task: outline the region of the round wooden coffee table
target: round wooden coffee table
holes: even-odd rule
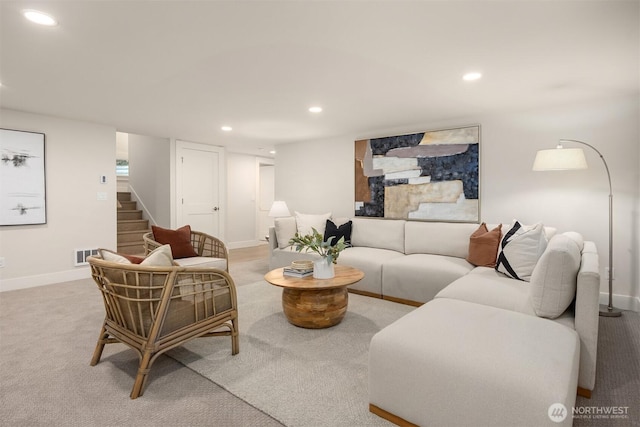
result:
[[[300,278],[292,277],[283,275],[283,268],[274,269],[264,276],[265,280],[271,284],[283,288],[282,299],[283,311],[289,322],[299,327],[316,329],[331,327],[341,322],[347,310],[348,300],[347,286],[357,282],[364,277],[364,273],[356,268],[340,265],[335,265],[335,277],[330,279],[316,279],[311,276]]]

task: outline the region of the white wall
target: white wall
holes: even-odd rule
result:
[[[0,256],[5,257],[5,267],[0,269],[0,290],[17,289],[89,277],[89,267],[74,267],[74,250],[99,247],[116,248],[116,219],[115,128],[96,124],[25,113],[2,109],[0,113],[0,126],[4,128],[45,133],[46,158],[46,195],[47,223],[43,225],[0,227]],[[107,200],[98,200],[97,193],[107,193]],[[100,175],[107,176],[107,184],[99,184]]]
[[[145,219],[150,219],[150,225],[158,225],[165,228],[171,228],[171,202],[170,197],[172,189],[171,183],[170,150],[170,139],[152,137],[133,134],[129,134],[128,139],[129,161],[129,183],[134,199],[138,201],[138,209],[142,209]]]
[[[527,223],[542,222],[563,231],[572,230],[582,233],[586,239],[595,241],[599,251],[602,281],[601,292],[608,293],[608,287],[604,269],[608,262],[608,185],[603,163],[594,152],[585,147],[589,169],[575,172],[533,172],[531,168],[537,149],[554,148],[559,138],[582,140],[595,146],[603,153],[611,171],[614,193],[614,293],[623,297],[614,299],[615,305],[640,309],[638,235],[638,188],[640,164],[638,119],[640,115],[638,96],[602,100],[597,102],[496,115],[486,115],[433,123],[427,121],[417,126],[379,131],[365,135],[348,135],[327,140],[280,145],[276,159],[276,199],[286,201],[290,209],[308,213],[332,212],[334,216],[353,216],[354,178],[354,140],[476,124],[481,124],[480,172],[481,218],[488,223],[509,222],[515,218]]]

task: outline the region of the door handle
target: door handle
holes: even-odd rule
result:
[[[219,210],[219,206],[218,208],[217,206],[213,208],[213,210],[214,212]]]

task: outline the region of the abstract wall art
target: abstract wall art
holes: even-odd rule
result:
[[[45,134],[39,133],[4,129],[0,129],[0,226],[13,225],[46,224],[45,146]]]
[[[418,220],[459,222],[478,222],[480,217],[479,206],[479,159],[480,125],[355,141],[355,216]]]

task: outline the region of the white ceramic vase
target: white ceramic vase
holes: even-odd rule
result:
[[[335,277],[334,264],[332,263],[328,263],[326,257],[318,260],[314,261],[313,277],[317,279],[329,279]]]

